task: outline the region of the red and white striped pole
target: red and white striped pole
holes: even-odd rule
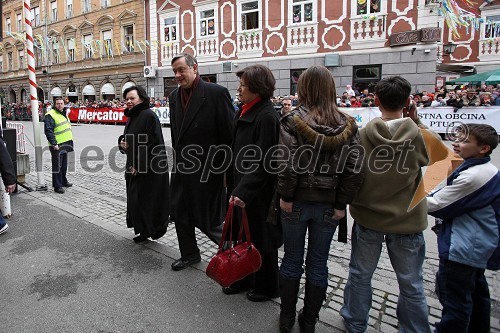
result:
[[[42,153],[42,149],[40,135],[40,129],[38,107],[39,107],[37,95],[37,88],[35,68],[34,45],[31,21],[31,13],[30,0],[24,0],[24,11],[26,35],[26,45],[29,75],[30,97],[30,101],[34,136],[35,150],[35,162],[38,179],[38,183],[36,189],[39,191],[46,191],[47,187],[44,181],[43,172]]]

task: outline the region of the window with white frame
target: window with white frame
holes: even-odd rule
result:
[[[56,38],[52,42],[52,64],[58,64],[60,63],[60,59],[59,44]]]
[[[357,3],[357,14],[359,15],[370,14],[379,13],[381,10],[381,1],[383,0],[358,0]]]
[[[177,41],[177,22],[176,17],[168,17],[164,19],[164,41],[167,42],[172,42]]]
[[[486,39],[493,38],[500,38],[500,15],[494,15],[490,16],[487,16],[485,22],[484,38]]]
[[[10,33],[11,32],[12,32],[11,20],[10,18],[6,18],[6,31]]]
[[[52,22],[56,22],[57,20],[57,1],[51,1],[50,5],[51,11],[51,18]]]
[[[90,12],[91,8],[91,0],[83,0],[82,3],[82,12],[85,13]]]
[[[40,25],[40,7],[36,6],[38,7],[33,7],[31,10],[31,22],[33,27],[36,27]]]
[[[67,61],[70,62],[74,62],[75,60],[75,40],[74,38],[66,39],[68,52],[68,57]]]
[[[102,8],[106,8],[110,6],[111,4],[111,0],[101,0],[101,6]]]
[[[101,48],[101,54],[105,56],[112,56],[112,30],[107,30],[102,32],[102,40],[103,42]]]
[[[17,25],[17,30],[18,32],[22,32],[23,31],[23,27],[22,14],[18,14],[16,15]]]
[[[69,18],[73,17],[73,0],[66,0],[66,18]]]
[[[0,54],[0,72],[3,72],[3,56],[4,55]]]
[[[133,52],[134,44],[134,32],[133,25],[128,25],[123,27],[123,34],[124,38],[123,42],[125,46],[126,52]]]
[[[93,53],[92,50],[92,35],[90,34],[83,36],[83,57],[84,59],[88,59],[92,58]]]
[[[315,12],[314,0],[293,0],[292,7],[292,23],[297,24],[302,23],[315,22]]]
[[[208,10],[204,10],[199,12],[199,32],[200,36],[204,37],[209,36],[214,36],[215,34],[215,11],[214,9],[210,9]]]
[[[8,52],[7,57],[8,66],[8,70],[11,71],[13,70],[13,56],[12,52]]]
[[[259,22],[259,1],[249,1],[247,2],[243,2],[239,5],[241,5],[241,30],[243,31],[256,29],[260,29]]]
[[[19,58],[19,67],[20,69],[25,68],[25,55],[24,50],[18,50]]]

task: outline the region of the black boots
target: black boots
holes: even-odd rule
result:
[[[318,319],[320,310],[326,295],[326,287],[321,287],[310,283],[306,281],[305,290],[304,307],[300,311],[298,316],[298,320],[300,328],[301,333],[315,333],[315,325]]]
[[[279,279],[279,287],[281,302],[281,309],[279,323],[279,327],[280,333],[290,333],[295,322],[296,309],[296,305],[300,283],[300,279],[290,279],[283,277],[280,274]]]

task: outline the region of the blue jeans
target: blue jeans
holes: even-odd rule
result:
[[[306,262],[306,275],[307,281],[317,286],[324,287],[328,286],[328,271],[327,262],[329,254],[330,246],[333,236],[338,225],[338,221],[333,219],[333,204],[325,203],[302,202],[296,201],[293,205],[293,209],[291,213],[283,212],[281,213],[284,245],[284,255],[280,269],[280,273],[283,277],[291,279],[299,279],[302,275],[304,271],[303,266],[304,261],[305,243],[306,232],[308,231],[308,244]]]
[[[428,309],[423,287],[423,280],[422,267],[425,255],[425,242],[422,232],[410,235],[385,233],[368,229],[356,223],[353,229],[349,277],[344,290],[344,303],[340,312],[349,333],[366,331],[372,300],[372,293],[371,280],[379,260],[383,243],[386,243],[390,260],[397,277],[400,292],[396,312],[399,322],[400,332],[431,332],[428,320]]]
[[[441,321],[436,324],[436,332],[441,333],[449,332],[458,333],[485,333],[490,332],[490,320],[491,304],[489,291],[487,282],[484,275],[485,269],[481,269],[443,259],[440,259],[439,268],[436,278],[436,291],[443,306]]]

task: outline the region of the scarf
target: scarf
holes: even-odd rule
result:
[[[256,104],[262,100],[261,97],[257,97],[249,103],[245,104],[242,105],[242,111],[240,115],[240,119],[245,114]]]
[[[191,87],[187,89],[181,88],[180,91],[181,96],[181,100],[183,111],[186,111],[189,105],[189,104],[193,91],[197,86],[200,80],[200,76],[198,75],[197,75]]]

